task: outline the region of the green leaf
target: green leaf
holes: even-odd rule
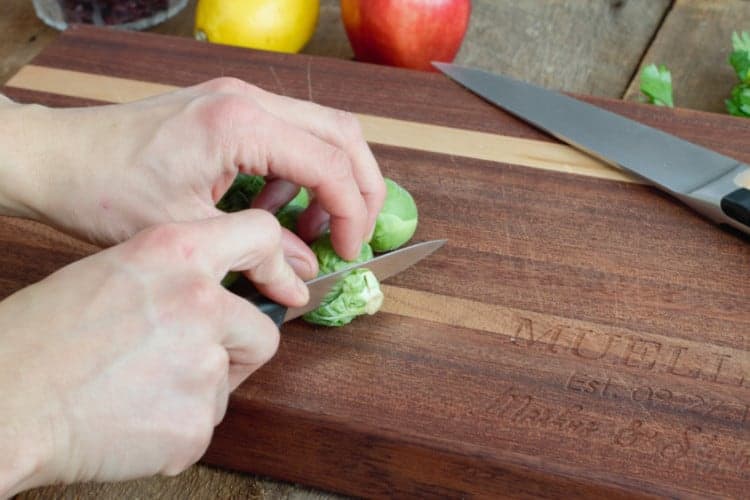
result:
[[[415,201],[409,192],[390,178],[384,178],[388,193],[383,206],[377,217],[373,234],[370,243],[375,252],[386,252],[398,248],[407,242],[415,233],[418,221],[418,213]]]
[[[373,258],[373,250],[369,244],[363,243],[359,256],[352,261],[347,261],[343,259],[337,254],[333,248],[330,237],[330,233],[326,233],[312,243],[311,248],[317,258],[319,266],[319,275],[327,274],[341,270],[353,264],[364,262]]]
[[[738,83],[732,90],[730,99],[725,100],[727,110],[731,115],[743,117],[750,117],[750,83]]]
[[[365,314],[375,314],[381,307],[383,300],[383,294],[380,288],[378,280],[372,272],[366,269],[361,268],[352,271],[334,285],[332,289],[326,296],[320,307],[303,315],[303,319],[311,323],[327,326],[342,326],[352,321],[355,317]]]
[[[254,176],[243,174],[238,174],[229,188],[216,205],[218,209],[227,212],[234,212],[249,208],[253,198],[260,192],[265,184],[265,179],[261,176]]]
[[[743,32],[739,35],[738,33],[734,32],[732,36],[733,50],[729,57],[729,63],[734,69],[738,77],[741,82],[746,82],[750,81],[750,34]]]
[[[345,274],[343,278],[335,284],[325,298],[320,307],[306,314],[302,317],[308,322],[327,326],[341,326],[350,322],[358,315],[367,314],[374,314],[379,308],[383,298],[377,279],[369,270],[361,268]],[[335,252],[331,243],[329,234],[324,234],[310,246],[319,261],[319,276],[331,273],[345,268],[355,263],[360,263],[372,259],[373,253],[372,249],[367,243],[363,244],[360,254],[354,261],[347,261],[339,257]]]
[[[663,65],[656,66],[654,63],[645,67],[641,73],[640,90],[648,98],[648,102],[655,105],[673,107],[672,85],[671,72]]]
[[[303,187],[294,198],[276,212],[276,217],[282,226],[293,232],[296,232],[296,224],[300,214],[308,207],[310,198],[307,190]]]
[[[741,51],[750,52],[750,34],[744,31],[739,34],[737,32],[733,32],[732,37],[733,49],[736,51]]]

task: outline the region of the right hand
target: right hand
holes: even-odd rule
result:
[[[177,474],[198,460],[206,450],[214,428],[224,417],[230,392],[275,354],[280,337],[276,325],[252,304],[220,287],[220,280],[228,270],[245,270],[262,294],[288,306],[302,306],[308,299],[308,290],[283,257],[279,224],[266,210],[249,210],[196,222],[167,224],[144,230],[126,242],[80,260],[0,302],[0,451],[0,496],[51,482],[106,481],[127,479],[156,474]],[[3,469],[15,471],[15,478],[3,477]]]

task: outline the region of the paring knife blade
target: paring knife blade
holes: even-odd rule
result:
[[[381,281],[386,279],[406,269],[434,252],[445,244],[446,240],[441,239],[418,243],[380,255],[366,262],[355,264],[339,271],[321,276],[306,282],[309,290],[310,298],[306,306],[295,308],[287,308],[261,295],[243,275],[233,284],[228,288],[232,292],[243,297],[252,302],[279,325],[287,321],[291,320],[319,307],[323,300],[334,284],[350,271],[360,268],[367,268]]]

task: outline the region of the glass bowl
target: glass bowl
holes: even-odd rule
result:
[[[59,30],[65,30],[69,23],[80,23],[104,26],[109,26],[132,30],[142,30],[156,25],[174,16],[186,6],[188,0],[33,0],[34,7],[38,17],[48,25]]]

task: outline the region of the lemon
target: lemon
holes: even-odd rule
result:
[[[319,12],[319,0],[199,0],[196,7],[194,36],[198,39],[220,44],[239,46],[272,51],[294,53],[300,51],[314,34]]]

